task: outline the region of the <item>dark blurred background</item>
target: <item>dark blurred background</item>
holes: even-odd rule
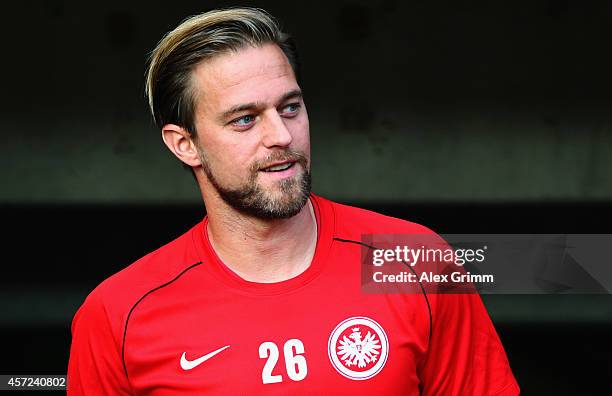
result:
[[[113,1],[99,2],[25,0],[3,4],[0,112],[4,134],[0,148],[3,273],[0,283],[1,374],[65,374],[68,359],[71,318],[89,291],[103,279],[185,231],[203,217],[204,211],[194,180],[167,151],[149,117],[143,92],[146,58],[159,39],[186,17],[219,6],[248,5],[263,7],[275,15],[298,41],[303,67],[302,83],[311,121],[314,191],[328,198],[421,223],[441,233],[612,233],[612,76],[612,3],[570,0],[494,1],[373,1],[306,2]],[[484,297],[524,395],[576,395],[609,393],[612,370],[612,299],[607,295],[512,295]]]

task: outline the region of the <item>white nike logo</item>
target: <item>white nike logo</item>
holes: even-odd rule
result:
[[[186,351],[182,354],[180,362],[181,368],[185,370],[190,370],[196,367],[202,363],[216,355],[226,349],[230,347],[230,345],[227,345],[203,356],[197,359],[190,361],[186,359]]]

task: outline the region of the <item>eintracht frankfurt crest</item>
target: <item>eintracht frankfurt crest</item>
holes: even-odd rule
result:
[[[354,317],[345,320],[336,327],[329,338],[328,351],[331,363],[338,372],[348,378],[355,380],[363,380],[371,378],[380,372],[386,363],[389,349],[387,337],[382,327],[372,319],[365,317]]]

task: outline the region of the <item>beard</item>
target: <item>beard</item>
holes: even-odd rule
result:
[[[261,161],[257,161],[249,167],[249,178],[245,184],[237,188],[229,188],[223,185],[215,175],[202,150],[198,150],[202,165],[202,169],[221,198],[230,206],[240,212],[261,219],[284,219],[292,217],[299,213],[307,202],[311,189],[311,177],[306,156],[301,152],[289,150],[276,151]],[[257,183],[258,174],[266,165],[278,161],[295,161],[294,166],[302,165],[303,172],[299,172],[293,177],[280,180],[274,182],[275,186],[267,190]]]

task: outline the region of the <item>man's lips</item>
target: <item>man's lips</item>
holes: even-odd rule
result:
[[[277,172],[289,169],[298,161],[294,160],[286,160],[284,161],[279,161],[271,163],[266,166],[261,168],[260,171],[269,172]]]

